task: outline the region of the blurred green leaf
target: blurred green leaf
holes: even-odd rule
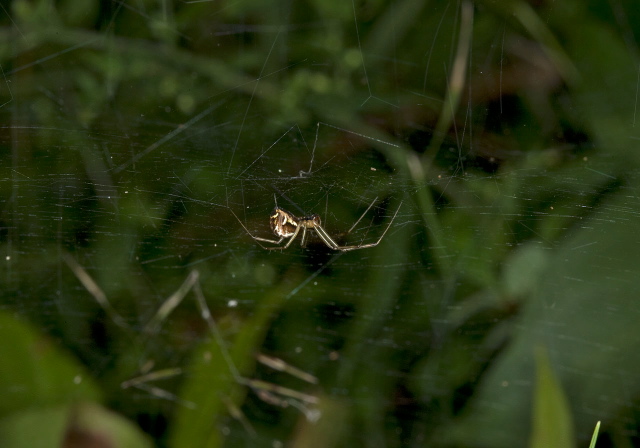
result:
[[[55,407],[34,407],[6,415],[0,421],[0,445],[4,448],[49,448],[62,447],[66,432],[70,413],[71,405],[64,405]]]
[[[592,438],[590,443],[589,448],[595,448],[598,435],[600,427],[601,422],[599,421],[598,421],[595,427]]]
[[[536,289],[541,276],[547,264],[547,251],[539,244],[532,244],[522,246],[503,262],[503,284],[504,292],[510,299],[520,299],[528,296]]]
[[[533,405],[533,427],[530,448],[546,448],[550,447],[563,448],[571,448],[575,446],[575,440],[570,409],[565,395],[551,366],[545,348],[539,347],[536,351],[536,378],[535,393]]]
[[[628,206],[628,197],[622,193],[613,197],[599,208],[588,221],[583,222],[580,230],[566,239],[550,258],[548,264],[538,279],[537,286],[516,326],[518,330],[513,341],[483,381],[468,413],[451,432],[451,437],[461,443],[472,443],[476,446],[509,447],[519,446],[528,433],[534,385],[534,348],[539,345],[547,346],[551,363],[564,387],[577,423],[578,435],[582,441],[592,434],[592,410],[597,410],[598,415],[609,415],[617,411],[625,398],[640,393],[640,385],[635,380],[635,374],[640,368],[640,359],[635,355],[640,341],[636,316],[625,311],[636,299],[640,284],[637,268],[640,264],[640,253],[629,249],[637,240],[637,227]]]
[[[579,22],[580,26],[563,28],[563,37],[566,41],[567,50],[577,66],[580,80],[572,86],[573,99],[583,125],[587,128],[603,155],[616,154],[616,170],[625,171],[632,167],[637,167],[640,152],[636,124],[638,117],[636,113],[637,103],[632,92],[636,91],[639,60],[639,55],[627,45],[625,38],[601,21],[599,17],[587,14],[580,8],[572,7],[573,2],[563,2],[556,15],[552,15],[552,20],[565,23],[569,20]]]
[[[52,407],[36,407],[14,413],[0,419],[0,445],[4,448],[44,448],[102,446],[122,448],[150,448],[152,444],[147,436],[133,423],[118,415],[92,403],[85,402]]]
[[[99,393],[91,377],[79,363],[53,345],[50,340],[40,335],[32,328],[17,318],[3,312],[0,315],[0,359],[4,360],[0,365],[0,394],[3,398],[0,402],[0,416],[35,406],[48,407],[83,400],[99,400]]]
[[[535,347],[542,345],[548,349],[551,366],[566,393],[576,424],[578,440],[584,443],[591,435],[595,417],[623,412],[626,399],[640,395],[640,386],[635,379],[640,363],[636,353],[640,337],[635,312],[629,312],[640,288],[640,257],[637,250],[636,204],[627,191],[636,191],[640,186],[636,177],[626,174],[638,169],[638,145],[633,127],[634,103],[630,101],[629,88],[636,85],[638,61],[619,36],[587,14],[575,17],[577,10],[573,2],[565,2],[551,20],[579,20],[581,25],[563,29],[568,52],[579,72],[578,82],[571,85],[581,116],[602,152],[589,158],[582,168],[574,168],[576,179],[582,179],[578,186],[604,191],[607,197],[574,229],[548,257],[522,315],[515,326],[514,339],[483,381],[466,414],[448,430],[450,439],[475,446],[506,447],[521,446],[531,429],[529,425],[535,384],[533,355]],[[539,272],[540,257],[531,259],[531,273]],[[514,279],[505,278],[509,290],[516,291]],[[585,195],[576,198],[576,206],[585,207]],[[616,183],[625,183],[624,189],[613,195]],[[532,278],[529,274],[523,278],[524,284],[531,284]],[[603,187],[608,183],[612,186],[609,191]]]
[[[319,398],[318,410],[320,413],[320,418],[318,422],[300,421],[300,422],[294,438],[291,442],[291,446],[295,448],[326,448],[336,446],[343,446],[343,442],[349,432],[350,410],[350,405],[348,401],[333,397],[321,396]]]
[[[188,368],[188,374],[180,395],[183,405],[178,408],[171,431],[170,440],[171,446],[176,447],[194,446],[211,448],[225,446],[223,434],[220,427],[223,417],[231,415],[244,422],[244,417],[237,413],[246,395],[246,387],[237,382],[252,373],[255,362],[255,349],[261,345],[271,319],[287,296],[279,288],[272,291],[268,296],[263,298],[263,306],[249,319],[244,323],[229,346],[214,334],[212,339],[204,343],[195,351]],[[252,433],[253,428],[245,428],[250,437]]]
[[[82,403],[72,408],[71,424],[67,436],[67,443],[72,447],[74,442],[81,446],[88,446],[93,439],[97,443],[105,443],[109,446],[120,448],[151,448],[153,444],[147,435],[143,433],[136,424],[111,411],[92,403]]]
[[[573,417],[580,443],[586,442],[595,418],[609,419],[605,430],[619,446],[631,445],[638,389],[633,348],[640,341],[634,320],[639,283],[636,229],[639,143],[637,116],[639,9],[632,0],[502,1],[397,0],[280,2],[276,0],[152,2],[13,0],[0,18],[1,100],[0,252],[4,257],[2,308],[28,315],[54,342],[6,315],[0,316],[0,371],[0,445],[59,443],[64,435],[112,433],[126,447],[147,443],[129,421],[89,403],[98,399],[97,382],[112,408],[135,419],[161,443],[177,446],[276,445],[424,446],[445,445],[504,447],[564,443],[548,429]],[[274,196],[305,213],[321,213],[332,235],[349,227],[358,204],[381,199],[347,239],[368,241],[401,196],[406,201],[379,248],[342,255],[294,244],[285,254],[260,250],[227,209],[232,209],[256,235],[266,236]],[[248,392],[275,387],[298,391],[298,381],[255,365],[255,353],[270,352],[319,377],[322,419],[315,423],[296,410],[276,408]],[[165,317],[155,334],[137,333],[196,264],[216,318],[226,334],[203,343],[203,318],[190,300]],[[59,258],[65,250],[76,259],[106,298],[97,302]],[[120,387],[133,376],[141,381],[164,371],[187,372],[142,390]],[[548,351],[548,361],[533,359],[536,346]],[[563,392],[570,408],[555,418]],[[65,344],[78,362],[54,347]],[[111,305],[123,321],[109,320]],[[19,436],[35,426],[43,430]]]
[[[39,335],[27,324],[5,313],[0,313],[0,358],[6,361],[0,364],[0,394],[3,398],[0,405],[0,446],[9,448],[26,447],[60,447],[65,438],[70,443],[70,438],[79,437],[87,443],[93,436],[119,447],[141,447],[150,446],[149,442],[136,426],[119,416],[91,402],[99,399],[99,393],[91,378],[82,366],[69,356],[56,348],[51,341]]]

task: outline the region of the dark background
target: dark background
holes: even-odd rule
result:
[[[20,446],[511,447],[588,446],[596,421],[603,421],[597,447],[638,445],[640,236],[638,88],[640,11],[635,1],[457,1],[381,0],[93,1],[0,1],[0,262],[0,446]],[[305,249],[296,241],[285,251],[265,251],[248,234],[271,239],[268,219],[275,203],[297,215],[321,214],[326,231],[341,244],[375,243],[389,226],[378,246],[345,253],[330,250],[314,235]],[[266,364],[264,356],[282,359],[283,372]],[[350,235],[345,233],[373,203]]]

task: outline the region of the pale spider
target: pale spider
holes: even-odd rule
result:
[[[307,231],[314,230],[323,243],[331,249],[345,252],[353,250],[375,247],[380,243],[389,229],[400,209],[401,203],[396,211],[379,239],[373,243],[354,245],[339,246],[322,226],[320,216],[317,214],[302,217],[298,217],[276,205],[270,217],[270,225],[273,232],[279,239],[277,240],[257,237],[252,234],[232,210],[232,213],[246,232],[250,236],[264,249],[269,250],[284,250],[288,248],[302,230],[301,247],[305,247],[307,240]],[[375,203],[377,197],[369,206],[357,221],[346,233],[347,235],[353,230]],[[286,239],[290,239],[284,246],[266,247],[258,242],[264,242],[276,245],[280,244]]]

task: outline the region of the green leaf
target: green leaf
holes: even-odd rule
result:
[[[594,430],[592,438],[590,443],[589,448],[595,448],[596,443],[601,423],[602,422],[598,421]]]
[[[6,313],[0,313],[0,359],[4,360],[0,365],[0,416],[0,444],[3,448],[36,447],[58,447],[78,436],[85,443],[93,439],[110,442],[109,446],[128,447],[132,448],[150,446],[149,441],[133,423],[92,403],[100,397],[97,389],[81,365],[38,333],[29,325]]]
[[[27,324],[6,313],[0,313],[0,357],[3,361],[0,365],[0,394],[3,398],[0,402],[0,416],[4,416],[12,412],[32,407],[54,406],[81,400],[97,400],[99,395],[84,368],[67,354],[57,349],[49,340],[38,334]]]
[[[575,419],[578,439],[586,442],[592,433],[594,410],[600,415],[614,415],[624,411],[628,397],[640,395],[640,385],[636,380],[636,374],[640,369],[640,359],[636,356],[640,336],[635,309],[640,288],[640,253],[631,249],[637,240],[637,226],[626,193],[622,192],[610,198],[588,219],[581,221],[581,227],[549,256],[549,260],[515,327],[514,339],[486,376],[464,418],[450,428],[448,436],[458,443],[476,446],[507,447],[520,446],[529,433],[535,380],[534,349],[541,344],[548,348],[550,362],[564,386]]]
[[[69,417],[69,404],[64,406],[41,408],[33,408],[9,414],[0,420],[0,446],[7,448],[45,448],[62,446]]]
[[[71,422],[67,436],[67,443],[73,437],[82,437],[82,441],[96,440],[96,442],[108,443],[108,446],[122,448],[149,448],[153,446],[149,437],[145,434],[133,423],[119,415],[104,408],[98,405],[90,403],[84,403],[73,407]]]
[[[566,397],[550,363],[547,353],[543,348],[537,348],[536,353],[536,386],[534,402],[533,431],[530,444],[530,448],[565,447],[569,448],[576,446],[570,409]]]
[[[97,405],[88,403],[76,405],[63,405],[54,407],[34,408],[12,414],[0,420],[0,445],[4,448],[54,448],[62,446],[106,446],[122,448],[143,448],[152,446],[148,437],[142,433],[138,427],[124,418]]]
[[[219,333],[195,351],[189,369],[189,376],[182,388],[181,399],[184,405],[179,408],[174,420],[174,425],[171,429],[170,446],[177,447],[214,447],[223,446],[223,438],[216,423],[224,417],[230,414],[243,421],[242,416],[237,413],[246,393],[246,386],[239,385],[238,380],[251,374],[255,362],[254,355],[263,341],[269,322],[286,297],[282,290],[276,288],[269,296],[265,297],[262,305],[256,313],[246,321],[230,346],[219,337]]]
[[[636,309],[640,284],[640,253],[636,250],[638,229],[636,216],[637,204],[629,194],[640,186],[636,177],[623,174],[637,169],[637,143],[633,126],[633,101],[627,87],[636,83],[638,61],[619,38],[585,11],[579,26],[567,27],[565,37],[568,52],[579,72],[579,80],[571,86],[572,95],[592,137],[602,149],[602,157],[590,156],[584,166],[575,170],[575,179],[582,179],[587,171],[597,175],[578,187],[591,187],[594,192],[576,200],[578,205],[590,211],[587,216],[572,215],[577,224],[567,230],[567,236],[543,257],[544,266],[533,269],[521,280],[534,288],[523,288],[521,292],[529,291],[525,307],[514,327],[512,341],[485,376],[464,417],[444,431],[449,439],[460,445],[498,448],[520,446],[536,431],[533,402],[540,399],[535,376],[536,366],[532,353],[541,345],[547,348],[550,366],[557,375],[556,381],[563,384],[574,420],[578,442],[586,444],[592,434],[594,417],[626,413],[629,397],[640,396],[640,385],[636,380],[640,365],[636,350],[640,339]],[[576,2],[565,2],[553,20],[566,22]],[[596,193],[605,191],[598,177],[613,186],[624,183],[624,189],[617,193]],[[506,279],[508,290],[514,290],[516,275]],[[598,209],[591,209],[589,203],[596,197]]]

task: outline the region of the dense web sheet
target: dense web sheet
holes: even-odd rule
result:
[[[636,48],[639,19],[632,2],[511,2],[507,7],[485,2],[175,2],[93,1],[81,4],[32,0],[3,4],[0,20],[6,43],[0,59],[0,80],[3,291],[0,325],[0,388],[7,398],[0,408],[2,446],[47,439],[63,445],[105,436],[160,446],[470,446],[475,447],[586,446],[597,421],[604,422],[598,446],[637,444],[639,273],[637,226],[639,200],[637,101],[640,72]],[[283,250],[272,250],[270,221],[275,206],[321,224]],[[330,246],[335,245],[360,248],[345,253]]]

